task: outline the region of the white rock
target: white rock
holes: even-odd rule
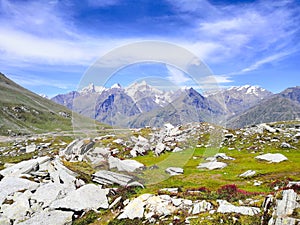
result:
[[[55,209],[63,208],[77,211],[86,210],[96,210],[99,208],[107,209],[109,207],[108,200],[106,196],[108,194],[108,190],[104,189],[102,189],[98,186],[93,184],[88,184],[76,190],[72,191],[67,194],[65,198],[56,200],[55,201],[51,203],[50,208]]]
[[[108,159],[109,167],[110,169],[115,168],[117,168],[118,171],[122,171],[133,172],[136,170],[144,167],[144,165],[135,160],[131,160],[127,159],[125,160],[121,160],[112,156],[111,155]]]
[[[214,157],[214,158],[219,159],[220,158],[226,160],[236,160],[233,158],[228,156],[224,153],[217,153]]]
[[[17,224],[20,225],[48,225],[52,224],[59,225],[64,225],[71,224],[72,222],[72,220],[73,212],[69,212],[63,211],[53,210],[55,211],[43,211],[39,213],[35,214],[29,219],[23,222]]]
[[[55,183],[49,183],[41,186],[40,186],[32,196],[31,199],[33,199],[37,201],[38,203],[42,203],[42,207],[44,208],[47,207],[55,200],[60,196],[60,194],[64,189],[63,185]]]
[[[16,223],[24,220],[25,219],[27,214],[31,213],[31,211],[29,203],[29,199],[31,195],[31,192],[29,191],[25,191],[24,193],[20,193],[16,192],[16,197],[14,197],[14,203],[10,205],[2,205],[1,210],[2,214],[5,217],[15,221]]]
[[[154,151],[157,156],[159,155],[164,151],[165,151],[166,146],[165,145],[164,143],[158,143],[156,146]]]
[[[129,202],[129,204],[124,208],[124,212],[120,215],[119,214],[118,219],[123,219],[128,218],[130,219],[141,218],[144,216],[144,212],[145,202],[142,198],[143,197],[138,197]]]
[[[14,176],[16,177],[21,175],[22,174],[26,174],[30,173],[30,172],[38,169],[39,165],[44,163],[50,160],[50,158],[46,156],[44,157],[40,157],[36,159],[26,160],[9,167],[5,169],[0,171],[0,174],[4,176]]]
[[[31,144],[31,145],[26,146],[26,153],[31,153],[35,151],[36,149],[36,145],[35,144]]]
[[[273,163],[277,163],[288,160],[285,156],[279,153],[271,154],[273,153],[266,153],[268,154],[260,155],[255,157],[256,159],[263,160]]]
[[[35,190],[38,188],[39,184],[25,179],[13,177],[4,177],[0,182],[0,204],[4,201],[7,196],[15,192],[22,190]]]
[[[251,177],[255,175],[256,173],[256,171],[250,170],[247,171],[239,175],[239,177]]]
[[[168,167],[165,171],[172,176],[176,175],[180,175],[183,174],[184,170],[182,168],[176,167]]]
[[[199,214],[199,213],[211,210],[213,208],[211,204],[212,203],[206,202],[204,199],[203,201],[195,203],[194,203],[193,207],[192,214]]]
[[[225,168],[227,165],[228,164],[221,162],[217,162],[215,161],[213,162],[202,163],[196,168],[201,169],[205,169],[205,168],[210,170],[219,169]]]
[[[110,155],[110,153],[109,148],[103,148],[97,147],[91,152],[94,154],[99,154],[106,157],[109,155]]]
[[[184,150],[178,147],[175,147],[173,151],[174,152],[180,152]]]
[[[224,200],[217,200],[218,204],[219,202],[219,208],[218,206],[217,212],[222,213],[237,213],[239,214],[252,216],[257,214],[260,213],[260,209],[256,207],[237,206],[235,206]]]

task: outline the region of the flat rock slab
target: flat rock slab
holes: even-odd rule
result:
[[[237,213],[239,214],[252,216],[257,214],[260,213],[260,209],[255,207],[237,206],[235,206],[231,204],[224,200],[218,200],[219,206],[219,207],[217,210],[217,212],[222,213]]]
[[[21,175],[22,174],[27,174],[35,170],[39,167],[39,165],[44,163],[50,160],[50,157],[44,156],[46,157],[40,157],[36,159],[26,160],[9,167],[5,169],[0,171],[0,174],[4,176],[14,176],[16,177]]]
[[[260,155],[255,157],[256,159],[263,160],[267,161],[271,163],[277,163],[288,160],[288,158],[283,155],[279,153],[271,154],[273,153],[266,153],[268,154]]]
[[[200,165],[196,168],[201,169],[210,169],[208,170],[220,169],[224,168],[228,165],[227,164],[223,162],[218,162],[215,161],[211,162],[204,163],[198,164]]]
[[[134,181],[134,177],[127,175],[122,174],[104,170],[101,170],[93,174],[93,181],[94,181],[100,184],[107,185],[117,184],[123,186],[138,186],[143,187],[143,185],[138,182]]]
[[[72,222],[72,220],[73,212],[69,212],[63,211],[53,210],[55,211],[43,211],[39,213],[35,214],[29,219],[23,222],[17,224],[20,225],[51,225],[49,224],[58,225],[62,225],[71,224]]]
[[[123,160],[116,158],[112,156],[111,155],[108,159],[109,167],[110,169],[115,168],[117,168],[118,171],[122,171],[133,172],[136,170],[144,167],[144,165],[135,160],[128,160],[130,159]]]
[[[23,190],[35,190],[38,188],[39,184],[35,182],[25,179],[14,177],[4,177],[0,182],[0,204],[4,201],[7,196],[15,192]]]
[[[55,209],[67,209],[75,211],[88,210],[96,210],[100,208],[106,209],[109,207],[108,200],[106,196],[108,194],[108,190],[106,189],[102,189],[98,186],[94,184],[88,184],[76,190],[69,192],[65,198],[56,200],[50,205],[50,208]]]
[[[244,178],[249,177],[253,177],[256,173],[256,171],[250,170],[247,171],[239,175],[239,177],[246,177]]]
[[[164,171],[172,176],[176,175],[180,175],[184,173],[184,170],[182,168],[178,167],[170,167],[168,168]]]

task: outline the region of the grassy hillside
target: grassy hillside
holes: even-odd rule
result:
[[[18,85],[0,73],[0,97],[1,95],[0,104],[0,135],[16,135],[34,133],[40,133],[54,131],[70,131],[73,129],[72,124],[72,112],[65,107],[55,103],[36,94]],[[76,119],[82,123],[94,124],[94,122],[81,116],[77,115]]]

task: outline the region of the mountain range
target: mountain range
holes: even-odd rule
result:
[[[55,96],[52,100],[55,102],[65,106],[74,111],[91,118],[110,125],[122,127],[138,127],[151,126],[158,127],[167,122],[177,125],[192,122],[209,122],[222,125],[233,128],[237,128],[265,122],[270,122],[282,120],[294,120],[300,118],[300,86],[289,88],[280,93],[276,94],[260,87],[247,85],[225,89],[221,89],[215,92],[201,93],[192,88],[186,88],[168,91],[159,90],[143,81],[124,88],[117,83],[110,88],[101,87],[91,84],[81,90]]]

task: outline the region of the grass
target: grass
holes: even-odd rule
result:
[[[95,170],[89,163],[85,162],[75,162],[63,161],[63,165],[65,166],[74,172],[78,174],[78,178],[83,180],[88,183],[91,183],[92,181],[91,175],[95,173],[96,172]]]
[[[185,155],[177,153],[167,153],[157,157],[152,154],[135,158],[138,161],[148,166],[155,164],[161,167],[152,176],[153,170],[145,171],[145,177],[153,181],[153,182],[146,186],[146,189],[142,190],[143,194],[149,192],[154,193],[161,188],[172,187],[189,188],[206,187],[213,190],[217,190],[220,186],[228,184],[236,184],[238,187],[247,191],[256,192],[271,192],[270,184],[277,179],[285,179],[289,178],[293,180],[299,179],[300,171],[300,152],[296,150],[289,150],[269,149],[265,152],[282,153],[290,160],[284,162],[271,164],[267,162],[260,161],[254,158],[260,153],[249,153],[245,150],[240,151],[236,150],[228,150],[225,148],[219,150],[236,159],[232,161],[224,161],[229,165],[221,170],[201,170],[197,169],[197,165],[203,161],[203,154],[205,154],[206,150],[205,148],[196,148],[194,152],[193,150],[184,151]],[[182,175],[169,177],[164,171],[166,166],[182,166],[184,170],[184,174]],[[257,171],[257,176],[252,178],[240,178],[239,175],[244,172],[251,169]],[[254,186],[253,183],[255,179],[263,182],[262,186]],[[185,164],[182,165],[188,156],[190,156]]]

